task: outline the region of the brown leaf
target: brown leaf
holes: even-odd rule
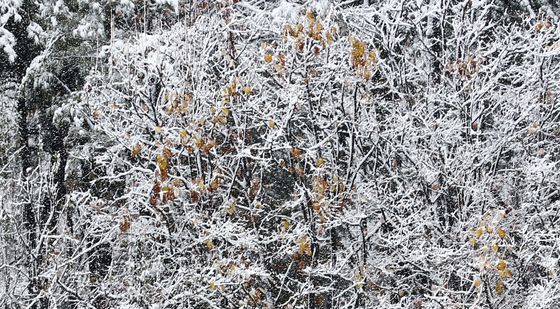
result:
[[[258,193],[258,192],[260,188],[260,183],[259,179],[256,179],[256,178],[252,180],[250,189],[248,194],[250,199],[254,199]]]
[[[302,151],[301,149],[295,147],[291,149],[290,154],[291,154],[293,158],[298,159],[301,157]]]
[[[128,218],[125,217],[122,222],[121,222],[119,226],[120,230],[122,233],[126,233],[130,228],[131,224]]]
[[[199,193],[197,191],[193,190],[191,190],[190,193],[191,202],[198,202],[199,198]]]
[[[138,156],[141,153],[142,149],[142,145],[139,143],[138,143],[134,145],[131,151],[131,156],[134,157]]]

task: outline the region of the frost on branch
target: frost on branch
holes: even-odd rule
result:
[[[45,307],[92,306],[101,308],[158,307],[211,308],[424,308],[440,307],[547,308],[560,302],[558,286],[558,160],[560,131],[558,102],[559,40],[557,8],[536,2],[436,1],[271,1],[203,1],[107,2],[95,1],[67,7],[62,3],[43,9],[55,13],[60,32],[41,31],[37,26],[29,29],[45,46],[30,64],[21,87],[25,99],[37,94],[33,112],[19,111],[18,135],[31,128],[20,149],[34,149],[36,158],[20,176],[1,175],[17,187],[3,218],[2,242],[19,249],[5,253],[7,265],[33,247],[39,258],[26,258],[33,272],[23,265],[6,270],[12,280],[1,285],[16,292],[11,304],[30,307],[35,300]],[[75,83],[60,77],[75,59],[81,59]],[[53,29],[51,19],[36,23],[44,29]],[[70,12],[75,20],[65,25],[62,12]],[[12,237],[17,229],[27,232],[23,238]],[[66,46],[71,37],[81,43]],[[25,208],[34,210],[33,222]]]

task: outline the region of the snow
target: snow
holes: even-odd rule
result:
[[[61,0],[43,1],[29,23],[10,34],[0,23],[1,58],[18,62],[14,47],[40,51],[29,64],[0,64],[0,243],[0,295],[0,306],[24,308],[37,301],[48,307],[159,308],[175,307],[196,308],[305,308],[322,303],[331,308],[504,307],[550,308],[560,300],[558,252],[560,123],[558,43],[558,4],[533,1],[517,8],[502,1],[423,1],[395,0],[371,1],[283,0],[201,1],[167,0],[145,1],[77,1],[77,8]],[[23,2],[2,1],[0,22],[21,14]]]

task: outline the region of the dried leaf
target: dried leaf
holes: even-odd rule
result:
[[[258,193],[260,188],[260,183],[259,179],[256,179],[256,178],[251,181],[251,185],[249,190],[248,195],[250,199],[254,199]]]
[[[212,280],[209,284],[209,289],[214,290],[216,290],[218,287],[218,285],[213,281]]]
[[[505,286],[504,282],[500,279],[496,281],[496,285],[495,289],[497,294],[499,295],[503,294],[505,290]]]
[[[504,229],[500,228],[498,228],[497,231],[498,236],[502,239],[504,239],[506,236],[506,231]]]
[[[529,135],[533,135],[537,134],[540,128],[540,126],[539,122],[534,122],[528,129],[528,133]]]
[[[295,147],[291,149],[290,153],[295,159],[299,159],[300,158],[302,153],[301,149]]]
[[[129,219],[128,218],[124,218],[124,220],[120,223],[119,227],[121,232],[124,233],[126,233],[130,228],[131,224]]]
[[[131,151],[131,156],[134,157],[138,156],[141,153],[142,149],[142,145],[139,143],[138,143],[134,145]]]
[[[217,177],[215,177],[210,183],[208,187],[208,190],[211,192],[213,192],[219,189],[221,183],[221,179]]]
[[[160,171],[164,171],[167,170],[168,164],[167,158],[163,155],[157,155],[156,159],[159,167]]]
[[[267,63],[271,63],[273,61],[273,57],[272,54],[271,54],[267,52],[264,56],[264,61]]]
[[[268,119],[268,126],[271,130],[272,129],[276,128],[276,124],[274,120],[270,119],[269,121]]]
[[[277,57],[279,62],[282,66],[282,67],[284,66],[286,62],[286,58],[284,53],[278,53]]]
[[[306,14],[307,19],[310,24],[316,23],[315,22],[316,18],[314,12],[313,12],[310,10],[308,10]]]
[[[183,139],[187,138],[189,135],[187,131],[188,130],[182,129],[179,132],[179,136]]]
[[[484,227],[480,227],[473,232],[476,237],[479,238],[482,236],[485,230],[485,228]]]
[[[92,114],[93,118],[97,120],[98,119],[101,117],[102,113],[100,110],[96,110],[92,112]]]
[[[210,239],[206,239],[205,241],[204,239],[204,244],[207,246],[208,250],[211,250],[216,247],[215,246],[212,240]]]
[[[173,155],[171,149],[170,149],[167,147],[166,146],[163,150],[163,156],[167,159],[171,158]]]
[[[372,63],[375,63],[376,62],[378,58],[377,52],[378,51],[374,50],[370,52],[369,52],[368,56],[368,60]]]
[[[237,203],[233,202],[231,203],[225,208],[225,212],[230,215],[234,215],[236,212],[236,204]]]
[[[199,198],[199,193],[197,191],[193,190],[190,191],[190,196],[191,202],[195,203],[198,202]]]
[[[498,264],[497,265],[497,269],[502,271],[506,269],[506,262],[503,260],[499,260]]]
[[[172,184],[176,187],[182,187],[184,184],[182,180],[177,178],[176,178],[172,180]]]
[[[315,212],[319,212],[321,208],[321,206],[320,202],[316,201],[313,201],[312,203],[312,207]]]
[[[473,286],[476,288],[479,288],[482,284],[482,282],[480,278],[476,278],[473,282]]]
[[[249,95],[253,93],[253,88],[249,86],[245,86],[243,89],[243,91],[245,95]]]
[[[507,278],[512,277],[512,271],[509,269],[506,269],[499,271],[500,276],[503,277]]]
[[[311,247],[306,236],[302,236],[298,241],[298,251],[300,255],[306,254],[309,256],[313,255],[312,254]]]
[[[332,45],[334,41],[332,36],[330,32],[327,32],[326,35],[327,44],[331,45],[331,43]]]
[[[284,231],[287,231],[289,229],[290,225],[289,220],[287,219],[283,219],[281,222],[282,227]]]

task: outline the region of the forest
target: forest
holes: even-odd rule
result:
[[[560,309],[560,1],[547,0],[0,0],[0,309],[93,308],[152,309],[206,308],[313,309],[342,308],[420,308]]]

